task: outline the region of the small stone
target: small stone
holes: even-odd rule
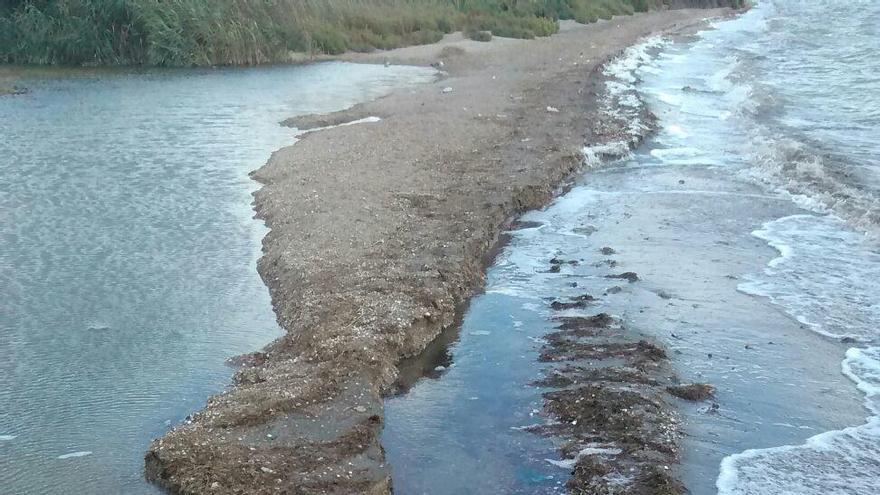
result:
[[[453,88],[451,87],[445,87],[440,91],[445,94],[447,93],[451,93],[453,90]]]
[[[559,111],[559,109],[555,107],[549,106],[547,106],[546,109],[547,112],[554,113],[558,113]]]
[[[356,406],[353,408],[356,412],[361,413],[365,413],[367,410],[367,408],[359,405],[360,406]]]

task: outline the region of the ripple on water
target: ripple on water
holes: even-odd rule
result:
[[[271,152],[294,141],[294,131],[277,124],[285,118],[309,113],[335,111],[385,94],[398,85],[434,80],[433,69],[330,63],[307,66],[209,70],[75,71],[68,76],[27,80],[31,93],[0,102],[0,265],[0,490],[18,495],[69,493],[149,493],[154,490],[142,480],[143,454],[149,441],[198,407],[227,383],[231,372],[224,360],[232,355],[255,350],[279,335],[267,292],[255,269],[265,228],[253,219],[250,171],[264,164]]]

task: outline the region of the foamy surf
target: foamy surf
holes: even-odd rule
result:
[[[601,121],[601,129],[596,129],[597,134],[608,136],[606,141],[585,147],[581,150],[585,164],[590,167],[595,167],[605,163],[624,159],[630,156],[632,150],[640,144],[648,134],[654,130],[653,117],[648,111],[637,87],[641,73],[656,73],[654,52],[669,42],[660,36],[654,36],[625,50],[623,54],[607,63],[601,71],[608,78],[605,83],[603,92],[598,99],[600,107]]]
[[[730,398],[719,397],[720,408],[731,407],[731,416],[749,420],[752,428],[779,436],[747,436],[745,443],[712,441],[713,447],[695,444],[720,458],[720,475],[694,490],[709,494],[713,485],[721,495],[880,494],[880,421],[877,417],[878,345],[880,341],[880,247],[874,234],[880,233],[880,143],[876,130],[880,125],[880,85],[867,75],[880,71],[875,21],[880,3],[860,3],[866,22],[853,18],[851,1],[831,0],[820,2],[791,2],[784,0],[763,0],[737,20],[713,23],[713,30],[701,32],[685,49],[672,45],[631,77],[621,73],[612,89],[620,93],[636,86],[656,117],[660,128],[649,153],[635,153],[640,170],[659,165],[699,180],[729,174],[734,181],[760,187],[766,194],[753,194],[756,200],[780,205],[779,214],[755,217],[753,235],[778,252],[764,267],[730,275],[739,292],[769,300],[803,329],[804,358],[811,359],[812,342],[839,349],[838,340],[865,347],[848,350],[841,370],[866,395],[870,418],[864,423],[829,406],[818,406],[826,396],[813,392],[804,394],[804,405],[774,404],[774,396],[755,397],[756,401],[776,406],[780,416],[736,408]],[[836,377],[827,397],[850,394],[848,383]],[[820,364],[788,360],[780,365],[819,371]],[[725,193],[681,189],[661,194],[721,194]],[[807,390],[817,384],[792,381],[783,385]],[[765,420],[790,432],[784,434],[757,424]],[[718,376],[719,385],[736,382],[736,378]],[[784,446],[736,451],[750,447],[762,447],[775,444]],[[696,471],[690,482],[703,483]],[[628,64],[619,64],[614,70],[623,72]],[[711,429],[723,427],[706,420]]]
[[[880,258],[872,239],[849,228],[843,220],[831,215],[821,216],[803,214],[786,217],[766,223],[752,234],[765,241],[778,252],[779,256],[770,261],[762,274],[748,275],[738,288],[741,292],[766,297],[780,306],[795,319],[815,332],[836,339],[848,338],[858,341],[871,342],[877,339],[877,330],[880,326],[880,309],[875,302],[876,294],[880,294]]]
[[[745,293],[767,297],[810,330],[831,338],[875,343],[880,325],[880,310],[876,303],[876,294],[880,293],[880,257],[873,239],[851,229],[844,220],[836,216],[802,214],[785,217],[766,223],[752,234],[775,249],[780,255],[768,263],[764,273],[750,276],[737,288]],[[803,444],[749,450],[726,457],[722,462],[716,484],[719,495],[774,494],[809,495],[848,494],[861,495],[876,494],[880,472],[880,347],[849,348],[841,370],[866,396],[866,408],[872,415],[865,424],[819,434],[808,439]]]
[[[849,348],[841,369],[866,395],[866,408],[873,414],[864,425],[824,433],[811,437],[802,445],[750,450],[727,457],[722,461],[720,474],[716,484],[719,495],[755,495],[759,494],[798,495],[876,495],[880,475],[880,385],[880,348]]]

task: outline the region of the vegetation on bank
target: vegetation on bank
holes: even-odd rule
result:
[[[0,62],[26,64],[124,65],[136,64],[178,66],[203,65],[242,65],[287,61],[291,52],[335,54],[350,50],[364,51],[435,42],[447,33],[461,29],[479,39],[491,39],[491,35],[518,38],[530,38],[549,35],[557,31],[559,19],[573,19],[584,23],[672,4],[741,4],[743,0],[0,0]]]

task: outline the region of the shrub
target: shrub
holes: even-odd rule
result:
[[[310,50],[330,54],[339,54],[345,52],[348,48],[346,37],[338,30],[332,26],[324,25],[318,25],[307,30],[306,40],[311,40]],[[384,39],[380,36],[375,39],[380,41]]]
[[[488,42],[492,40],[492,34],[490,31],[480,30],[474,30],[472,29],[465,32],[465,36],[473,40],[481,42]]]

